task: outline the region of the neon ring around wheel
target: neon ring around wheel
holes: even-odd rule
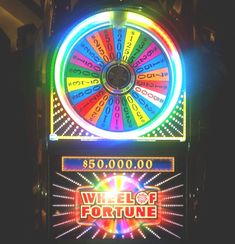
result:
[[[80,126],[96,136],[111,139],[135,139],[146,134],[164,122],[175,107],[181,92],[182,84],[182,67],[180,55],[176,44],[166,30],[157,22],[137,13],[125,11],[105,11],[89,17],[78,24],[73,28],[60,45],[55,59],[54,70],[55,87],[62,105],[71,118]]]

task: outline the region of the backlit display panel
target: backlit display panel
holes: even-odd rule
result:
[[[186,213],[185,188],[185,169],[175,168],[175,157],[152,157],[152,159],[145,157],[92,157],[73,157],[73,169],[67,160],[72,158],[64,156],[59,167],[53,171],[51,179],[51,194],[50,199],[51,209],[50,224],[51,238],[60,240],[67,239],[85,239],[89,240],[96,239],[160,239],[179,240],[185,238],[185,217]],[[114,171],[99,171],[98,167],[101,167],[112,166]],[[134,171],[128,170],[122,171],[128,164],[139,169]],[[86,170],[89,164],[93,171],[80,170],[83,166]],[[153,169],[147,172],[146,168]],[[70,166],[70,170],[64,166]]]
[[[160,22],[152,20],[140,14],[128,11],[106,11],[91,16],[74,26],[58,47],[52,60],[51,87],[50,140],[68,139],[91,140],[109,139],[128,140],[175,140],[184,141],[186,137],[186,97],[182,59],[177,43]]]

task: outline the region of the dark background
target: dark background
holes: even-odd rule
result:
[[[190,54],[187,58],[189,63],[191,80],[190,89],[191,96],[192,136],[192,161],[199,166],[194,166],[191,173],[193,181],[192,187],[199,186],[200,192],[193,204],[199,218],[192,225],[194,229],[190,243],[204,243],[216,241],[226,243],[230,236],[230,243],[235,242],[232,230],[233,225],[231,198],[233,194],[234,176],[232,175],[234,160],[232,156],[234,149],[233,135],[234,97],[234,34],[235,12],[234,1],[197,0],[199,1],[182,1],[186,4],[194,2],[193,12],[187,13],[183,16],[193,22],[197,35],[191,46]],[[40,1],[19,1],[35,15],[37,19],[42,21],[42,26],[38,26],[30,20],[17,28],[17,39],[16,46],[11,45],[14,41],[1,26],[0,34],[1,110],[1,115],[3,137],[2,141],[3,149],[1,163],[4,167],[1,168],[1,201],[4,205],[1,210],[4,217],[2,221],[3,233],[6,237],[5,243],[40,243],[40,223],[36,207],[35,186],[38,175],[37,155],[38,155],[37,147],[38,129],[35,122],[37,118],[36,87],[39,87],[39,74],[35,73],[35,41],[38,37],[35,33],[47,26],[45,14]],[[0,7],[4,7],[5,1],[0,1]],[[15,16],[19,16],[18,11],[24,11],[20,9],[15,11]],[[48,35],[44,34],[46,44]],[[174,1],[165,1],[169,4]],[[17,2],[12,0],[12,5]],[[0,21],[4,19],[2,14]],[[211,32],[215,38],[211,38]]]

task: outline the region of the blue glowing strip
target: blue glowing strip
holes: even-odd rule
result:
[[[70,171],[77,172],[75,171],[92,172],[114,172],[112,171],[119,172],[174,172],[174,157],[143,157],[139,158],[129,157],[120,157],[118,158],[112,157],[64,157],[62,159],[62,171]],[[115,165],[115,167],[112,166]]]

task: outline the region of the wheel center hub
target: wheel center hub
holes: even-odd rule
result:
[[[124,65],[120,64],[116,64],[112,66],[111,65],[107,72],[107,81],[109,85],[115,89],[122,89],[126,87],[130,83],[131,77],[130,71]]]
[[[134,71],[130,65],[121,61],[121,62],[114,61],[106,65],[102,73],[102,83],[108,92],[117,95],[124,94],[130,91],[133,86],[135,82],[135,75]]]

